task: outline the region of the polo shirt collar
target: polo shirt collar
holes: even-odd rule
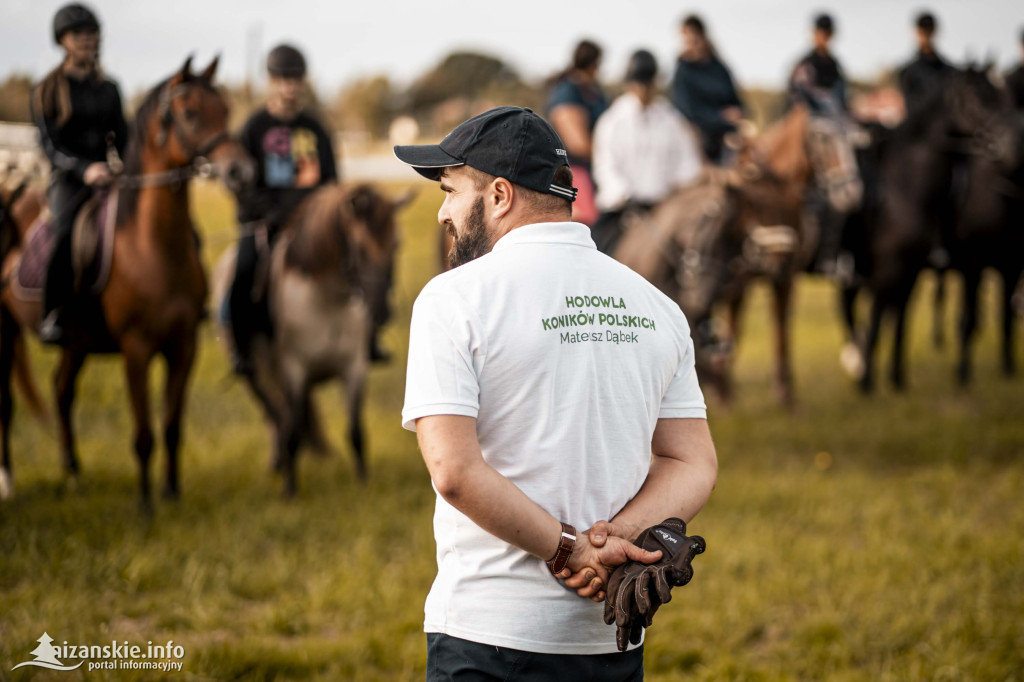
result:
[[[587,225],[576,222],[546,222],[521,226],[512,230],[498,240],[494,245],[493,250],[497,251],[517,244],[540,243],[563,244],[576,245],[596,250],[596,246],[591,236],[591,230]]]

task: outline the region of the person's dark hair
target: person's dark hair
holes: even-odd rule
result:
[[[933,32],[936,30],[937,22],[934,15],[929,12],[925,11],[918,14],[915,21],[916,28],[926,31]]]
[[[820,13],[815,18],[813,24],[815,29],[827,32],[830,34],[834,32],[834,22],[832,16],[826,13]]]
[[[544,212],[553,212],[564,211],[571,215],[572,203],[569,199],[549,193],[540,192],[516,185],[526,196],[534,209]],[[573,187],[573,172],[567,164],[558,168],[554,174],[552,183],[566,187]]]
[[[574,50],[572,60],[572,70],[588,70],[597,65],[601,58],[602,54],[602,49],[594,42],[586,39],[579,42]]]
[[[625,81],[649,85],[654,82],[658,69],[656,58],[649,50],[641,49],[633,53],[630,58],[627,67]]]
[[[572,208],[572,203],[569,199],[549,193],[537,191],[514,183],[517,190],[535,210],[542,212],[555,212],[563,210],[571,214]],[[552,183],[566,187],[573,187],[573,174],[569,165],[563,165],[556,170],[552,179]],[[469,166],[465,166],[470,172],[474,182],[474,189],[481,190],[496,177],[485,172]],[[440,174],[443,178],[449,169],[442,169]]]
[[[682,28],[691,30],[702,38],[707,46],[709,54],[716,57],[717,53],[714,45],[708,36],[705,23],[699,15],[693,14],[689,14],[684,17],[681,23]]]

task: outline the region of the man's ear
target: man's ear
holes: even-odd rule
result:
[[[515,189],[513,184],[505,178],[499,177],[492,181],[489,194],[489,200],[492,210],[492,218],[500,218],[505,216],[511,211],[515,196]]]

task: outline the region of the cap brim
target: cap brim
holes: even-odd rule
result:
[[[402,162],[413,167],[421,175],[432,180],[438,180],[442,169],[457,166],[464,165],[464,162],[452,156],[441,149],[439,145],[406,145],[394,147],[394,155]]]

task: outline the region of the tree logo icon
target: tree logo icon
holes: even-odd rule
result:
[[[36,666],[56,670],[73,670],[81,666],[84,661],[80,661],[76,666],[64,666],[57,658],[58,650],[50,644],[53,640],[45,631],[42,636],[37,640],[40,643],[38,647],[30,653],[34,656],[36,660],[18,664],[12,670],[25,666]]]

